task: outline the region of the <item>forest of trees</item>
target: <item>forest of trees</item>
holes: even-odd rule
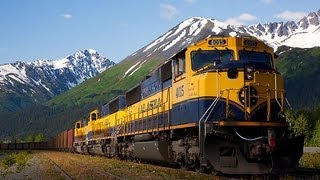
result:
[[[292,126],[293,131],[298,135],[305,135],[305,145],[308,146],[320,146],[320,105],[318,108],[310,110],[311,109],[305,110],[287,111],[287,117],[289,120]]]

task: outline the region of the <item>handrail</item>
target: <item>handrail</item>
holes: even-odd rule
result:
[[[123,126],[123,124],[119,124],[121,125],[118,125],[116,129],[115,129],[111,135],[111,137],[115,138],[118,133],[119,133]]]
[[[291,110],[293,109],[287,98],[285,97],[286,102]]]
[[[198,122],[199,122],[199,136],[200,150],[200,154],[204,155],[204,141],[206,137],[206,125],[205,125],[207,121],[208,120],[210,115],[217,104],[219,100],[222,95],[221,93],[219,96],[215,98],[215,99],[212,103],[208,108],[206,111],[201,117]]]
[[[279,101],[278,102],[277,91],[277,75],[278,74],[274,73],[275,77],[274,84],[275,82],[275,91],[274,91],[275,93],[275,97],[276,101],[280,107],[282,107]]]
[[[279,104],[277,103],[281,109],[282,113],[284,110],[284,103],[286,102],[289,106],[291,109],[291,106],[288,101],[286,97],[284,95],[285,91],[284,89],[280,89],[274,88],[276,89],[269,89],[269,87],[266,91],[260,92],[260,95],[256,96],[250,96],[253,97],[261,97],[261,95],[265,94],[265,96],[262,96],[266,98],[268,113],[270,116],[271,106],[271,96],[273,93],[274,92],[281,93],[281,104],[279,101],[276,97],[274,97]],[[238,91],[242,89],[243,88],[238,89],[234,88],[229,88],[227,89],[222,89],[220,92],[221,96],[225,93],[223,92],[227,92],[226,99],[226,109],[225,116],[227,119],[229,110],[230,104],[230,95],[231,91]],[[246,101],[248,100],[246,99],[245,98],[244,111],[247,112],[246,109],[248,107]],[[253,83],[248,86],[256,85],[254,86],[264,86],[262,85],[261,85]],[[246,92],[245,95],[246,97]],[[250,98],[249,96],[248,98]],[[268,117],[267,119],[269,119]],[[246,114],[245,115],[246,117]]]

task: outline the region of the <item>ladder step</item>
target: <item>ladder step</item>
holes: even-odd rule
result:
[[[120,131],[123,126],[124,125],[119,125],[116,129],[111,135],[111,137],[116,137],[116,136]]]

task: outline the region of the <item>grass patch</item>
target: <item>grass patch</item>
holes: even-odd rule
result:
[[[304,153],[301,159],[302,167],[311,168],[320,168],[320,153]]]
[[[7,155],[3,158],[2,163],[2,164],[6,169],[14,165],[15,164],[17,164],[17,172],[21,172],[24,168],[26,164],[26,163],[30,158],[31,151],[21,151],[19,152],[15,152]]]

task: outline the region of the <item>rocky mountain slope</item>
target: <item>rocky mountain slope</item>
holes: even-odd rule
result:
[[[115,63],[97,53],[95,50],[90,49],[88,50],[79,51],[74,54],[58,60],[39,60],[32,62],[17,62],[9,64],[0,65],[0,101],[5,103],[1,103],[0,110],[6,111],[10,111],[20,107],[24,107],[33,103],[42,102],[66,91],[78,84],[102,72],[115,64]]]
[[[291,21],[285,22],[276,22],[264,24],[258,24],[250,26],[241,26],[237,28],[240,32],[244,33],[248,33],[250,35],[266,41],[275,48],[283,45],[293,47],[305,48],[309,48],[317,46],[320,46],[320,10],[317,12],[312,12],[307,15],[309,16],[304,17],[298,22]]]

